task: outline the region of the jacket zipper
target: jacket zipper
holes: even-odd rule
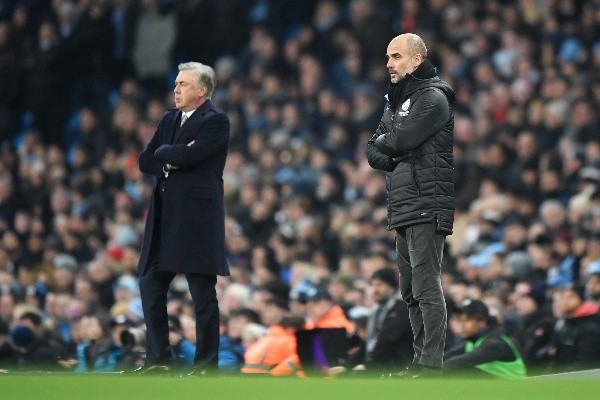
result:
[[[389,179],[389,187],[387,193],[387,213],[388,229],[390,228],[392,224],[391,217],[392,216],[391,209],[391,197],[393,178],[393,171],[388,174],[390,174]],[[394,122],[396,110],[392,110],[391,121],[391,130],[395,129],[394,128]]]

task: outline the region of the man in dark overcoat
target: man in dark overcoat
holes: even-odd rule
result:
[[[141,296],[146,326],[146,362],[139,372],[159,368],[168,371],[171,360],[168,337],[167,296],[170,283],[177,273],[185,274],[194,305],[196,320],[197,346],[195,356],[196,372],[217,366],[219,335],[219,313],[215,287],[217,275],[228,276],[229,272],[225,254],[223,172],[227,154],[230,126],[229,121],[225,114],[214,106],[210,99],[215,87],[215,73],[211,67],[194,62],[180,64],[174,90],[175,109],[168,110],[161,120],[153,137],[139,158],[140,171],[154,176],[155,183],[148,213],[138,269]]]

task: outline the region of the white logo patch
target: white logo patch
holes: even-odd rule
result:
[[[410,105],[410,99],[408,99],[401,105],[401,109],[404,111],[407,111],[409,109]]]

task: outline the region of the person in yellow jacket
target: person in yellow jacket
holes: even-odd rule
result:
[[[244,364],[240,371],[246,374],[269,374],[275,376],[283,376],[295,374],[301,376],[299,359],[296,350],[295,330],[301,326],[302,319],[287,316],[288,307],[286,302],[277,298],[273,298],[266,301],[261,316],[263,323],[269,327],[265,336],[264,336],[247,348],[244,357]]]

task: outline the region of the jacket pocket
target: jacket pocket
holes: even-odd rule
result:
[[[188,197],[197,198],[210,199],[214,199],[215,195],[214,191],[210,188],[202,187],[194,187],[189,189],[188,189],[186,193]]]
[[[418,178],[415,164],[413,159],[411,163],[411,172],[413,180],[414,183],[417,191],[417,194],[420,195],[420,184]]]

